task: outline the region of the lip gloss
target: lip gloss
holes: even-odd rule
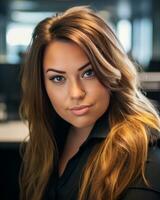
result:
[[[76,110],[72,109],[71,111],[74,115],[78,115],[78,116],[86,114],[89,110],[89,107],[84,107],[86,108],[78,109],[74,109]]]

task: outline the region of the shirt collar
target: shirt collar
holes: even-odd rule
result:
[[[94,138],[105,139],[107,135],[107,134],[109,131],[109,123],[108,116],[109,112],[105,112],[96,122],[93,127],[87,139],[88,140],[92,139],[90,138]]]

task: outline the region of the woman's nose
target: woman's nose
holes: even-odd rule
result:
[[[70,96],[72,99],[76,99],[83,98],[86,94],[85,90],[79,82],[73,83],[73,81],[70,85],[69,92]]]

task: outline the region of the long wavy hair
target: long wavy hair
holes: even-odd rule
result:
[[[90,61],[98,79],[106,88],[110,88],[111,92],[111,100],[109,112],[109,133],[102,143],[93,149],[84,168],[79,186],[78,200],[101,200],[106,199],[113,200],[118,199],[128,186],[134,182],[137,177],[142,176],[146,184],[148,183],[145,177],[145,165],[147,158],[148,145],[155,143],[159,137],[160,121],[158,113],[143,93],[138,79],[136,67],[130,60],[113,32],[103,19],[96,14],[89,6],[77,6],[69,9],[59,15],[47,18],[40,22],[34,30],[32,40],[27,52],[26,62],[22,70],[22,84],[23,96],[20,108],[20,112],[22,119],[27,120],[29,128],[29,139],[25,146],[22,166],[20,175],[21,195],[21,199],[26,200],[42,200],[46,187],[52,172],[56,169],[59,157],[59,153],[55,137],[53,133],[57,126],[59,131],[61,121],[63,121],[54,110],[47,95],[45,90],[42,69],[44,52],[47,45],[55,40],[62,40],[71,41],[79,45],[86,54]]]

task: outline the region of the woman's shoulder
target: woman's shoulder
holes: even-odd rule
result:
[[[159,145],[155,145],[153,146],[149,146],[148,151],[148,158],[146,162],[145,171],[145,177],[147,180],[150,186],[149,188],[144,182],[143,178],[141,177],[138,179],[132,184],[127,188],[122,197],[121,200],[133,200],[138,199],[155,200],[159,200],[160,198],[160,147]]]
[[[158,145],[158,142],[157,145],[151,146],[149,146],[148,151],[148,157],[146,163],[146,167],[145,174],[147,179],[153,188],[154,189],[160,192],[160,140]]]
[[[156,144],[156,145],[149,146],[148,151],[148,156],[145,167],[145,178],[146,178],[148,182],[151,187],[147,187],[142,178],[141,178],[132,185],[131,188],[136,188],[150,190],[154,192],[158,192],[160,195],[160,145]]]

